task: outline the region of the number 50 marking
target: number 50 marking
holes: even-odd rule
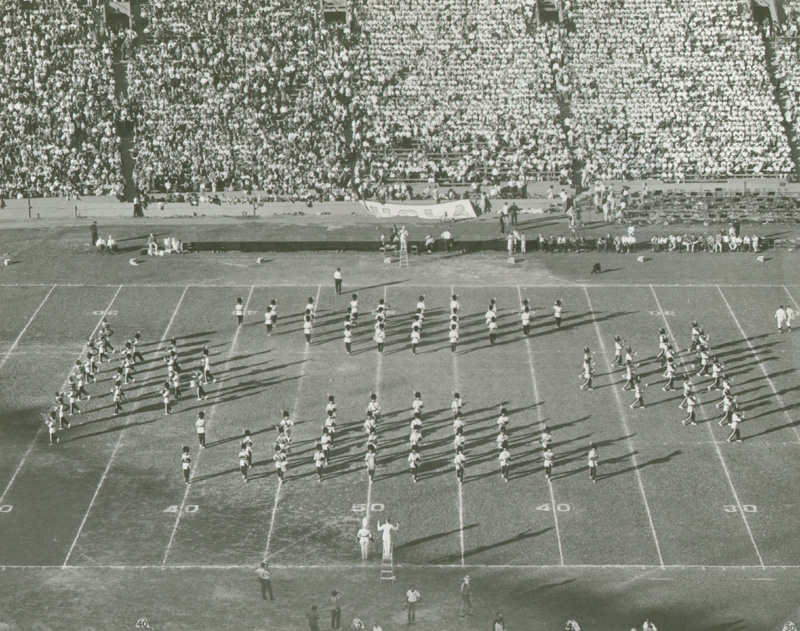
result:
[[[374,512],[380,512],[384,511],[385,506],[381,503],[374,503],[370,505],[370,510]],[[355,512],[366,512],[367,504],[353,504],[351,511]]]

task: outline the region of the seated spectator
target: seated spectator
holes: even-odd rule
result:
[[[109,252],[112,253],[116,253],[118,252],[117,243],[115,239],[110,235],[109,235],[107,240],[106,242],[106,246]]]
[[[150,233],[148,239],[147,245],[148,249],[148,255],[156,255],[158,251],[158,245],[153,233]]]
[[[436,239],[429,233],[425,238],[425,247],[428,254],[431,254],[433,251]]]
[[[107,246],[106,241],[101,237],[103,236],[99,236],[95,244],[95,245],[97,249],[100,253],[105,253],[107,248]]]

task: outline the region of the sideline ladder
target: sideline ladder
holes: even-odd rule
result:
[[[393,584],[396,579],[394,574],[393,553],[393,547],[389,550],[389,555],[383,555],[382,557],[380,581],[391,581]]]
[[[409,266],[408,259],[408,251],[407,242],[404,238],[401,242],[399,252],[399,266],[400,268]]]

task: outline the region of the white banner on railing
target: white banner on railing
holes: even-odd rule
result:
[[[403,204],[374,202],[370,201],[362,203],[367,212],[378,218],[409,217],[436,219],[461,219],[477,217],[471,201],[467,200],[459,200],[436,204]]]

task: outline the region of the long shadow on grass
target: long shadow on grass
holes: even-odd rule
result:
[[[434,534],[409,541],[394,547],[395,550],[404,550],[414,546],[429,542],[449,536],[457,534],[461,532],[460,528],[453,530]],[[471,524],[463,528],[463,531],[478,527],[479,524]]]
[[[505,540],[464,551],[463,558],[467,558],[475,555],[504,546],[540,536],[554,529],[554,527],[549,527],[536,531],[530,530],[524,531],[511,538]],[[434,561],[433,564],[447,564],[456,562],[461,560],[462,554],[457,554],[449,555],[439,560]]]
[[[640,463],[636,466],[632,466],[622,469],[607,473],[603,475],[598,475],[598,479],[604,479],[611,478],[638,470],[644,469],[646,467],[667,463],[675,457],[682,454],[682,450],[675,450],[671,453],[662,457],[652,459],[646,462]],[[624,456],[607,461],[607,463],[611,463],[632,457],[638,453],[634,451]],[[582,468],[570,473],[571,474],[586,470]]]

